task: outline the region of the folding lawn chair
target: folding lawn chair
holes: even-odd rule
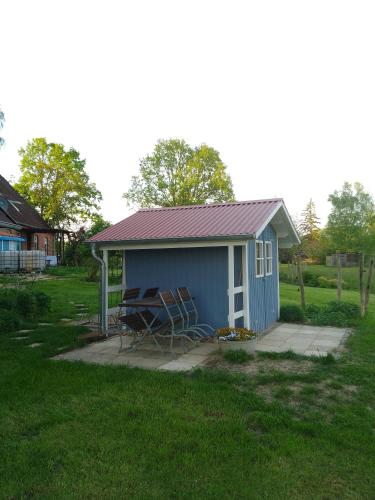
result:
[[[185,350],[185,338],[194,344],[195,344],[197,337],[202,338],[202,334],[192,327],[186,327],[183,314],[173,294],[170,290],[165,290],[167,291],[159,292],[159,296],[167,313],[169,325],[168,333],[165,333],[164,336],[170,337],[170,350],[173,351],[173,338],[181,338],[181,339],[184,350]],[[192,334],[193,338],[189,334]]]
[[[143,295],[143,298],[149,298],[154,297],[156,296],[159,289],[158,287],[153,287],[155,288],[150,288],[146,289]]]
[[[187,287],[178,287],[177,292],[181,305],[184,315],[186,327],[190,328],[197,329],[202,332],[206,336],[214,336],[215,330],[211,325],[204,323],[198,323],[198,312],[193,299]]]
[[[137,345],[143,342],[144,339],[147,334],[151,336],[159,349],[162,350],[161,347],[156,338],[156,334],[168,326],[164,324],[149,310],[145,310],[143,311],[121,316],[118,320],[126,326],[126,330],[120,331],[120,346],[119,353],[123,350],[134,350]],[[123,337],[130,332],[133,336],[133,340],[131,344],[128,348],[123,348]]]

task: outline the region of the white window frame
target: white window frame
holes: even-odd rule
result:
[[[273,262],[272,255],[272,241],[265,241],[265,247],[264,245],[265,253],[265,275],[268,276],[272,275],[273,269],[272,260]],[[269,253],[267,249],[271,249],[269,251]]]
[[[256,278],[264,277],[264,273],[265,269],[264,264],[264,242],[261,240],[256,240],[255,243],[255,268]],[[260,264],[260,273],[258,273],[258,261]],[[257,251],[258,247],[259,244],[260,246],[260,252]],[[257,256],[260,255],[260,257]]]

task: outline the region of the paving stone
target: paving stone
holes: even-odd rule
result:
[[[53,326],[53,323],[47,323],[41,322],[43,323],[38,323],[38,326]]]
[[[31,345],[30,343],[28,347],[33,348],[34,348],[38,347],[42,345],[42,343],[32,343]]]
[[[321,351],[313,349],[309,350],[306,350],[304,353],[305,356],[325,357],[327,356],[327,352],[325,351]]]
[[[159,367],[160,370],[173,371],[189,371],[193,368],[193,364],[188,362],[182,362],[178,360],[174,360],[167,363]]]
[[[282,352],[286,352],[290,349],[286,346],[281,346],[277,347],[275,346],[261,345],[257,345],[255,349],[256,351],[269,352],[275,352],[279,353]]]
[[[67,322],[74,321],[70,318],[62,318],[61,317],[60,322]]]
[[[31,329],[21,329],[23,330],[18,330],[17,333],[28,333],[34,331]]]
[[[20,340],[27,339],[30,337],[24,336],[19,336],[17,337],[13,337],[14,340]]]

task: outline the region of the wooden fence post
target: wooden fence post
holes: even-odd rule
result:
[[[341,260],[341,256],[339,251],[337,249],[336,253],[336,257],[337,277],[337,302],[341,302],[342,282],[342,277]]]
[[[306,305],[305,300],[305,292],[304,287],[303,276],[301,268],[301,257],[299,254],[297,257],[297,270],[299,281],[300,290],[301,298],[301,305],[302,309],[305,309]]]
[[[365,313],[365,306],[364,285],[364,254],[360,252],[359,257],[359,281],[360,301],[360,313],[361,317],[364,317]]]
[[[367,312],[371,290],[372,280],[374,265],[374,259],[373,257],[370,259],[368,271],[367,283],[365,291],[364,307],[365,313]]]

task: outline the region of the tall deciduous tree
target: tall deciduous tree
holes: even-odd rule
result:
[[[346,182],[340,192],[336,191],[329,196],[329,200],[332,204],[332,210],[328,218],[327,231],[329,237],[337,250],[337,256],[340,252],[355,252],[360,254],[360,266],[359,271],[361,316],[365,314],[369,301],[368,290],[371,290],[373,259],[370,260],[370,267],[366,286],[364,280],[364,253],[372,255],[375,253],[375,204],[371,195],[364,190],[363,186],[359,183],[355,183],[354,186]]]
[[[34,206],[41,215],[51,226],[70,230],[76,225],[91,218],[98,209],[98,204],[102,197],[95,184],[89,181],[89,177],[85,169],[85,160],[81,159],[79,153],[74,149],[65,150],[64,145],[53,143],[47,143],[46,138],[37,138],[28,142],[27,146],[19,151],[21,159],[21,177],[14,187]]]
[[[209,202],[233,201],[234,197],[231,179],[217,151],[204,144],[198,147],[192,147],[182,140],[171,139],[169,140],[161,140],[156,144],[153,153],[142,159],[140,163],[140,174],[132,178],[130,189],[123,195],[128,203],[134,205],[143,207],[189,205],[194,204],[203,204]]]
[[[333,245],[342,252],[364,252],[371,253],[375,252],[375,242],[373,230],[375,211],[375,205],[372,196],[364,190],[362,184],[356,183],[352,186],[349,182],[345,182],[341,191],[336,191],[328,197],[332,205],[331,213],[329,214],[327,226],[327,233]]]

